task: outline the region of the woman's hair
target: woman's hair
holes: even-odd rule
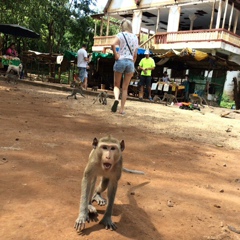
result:
[[[124,18],[121,23],[121,30],[123,31],[127,31],[132,33],[132,25],[131,21]]]

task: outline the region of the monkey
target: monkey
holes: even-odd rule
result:
[[[9,84],[12,80],[13,84],[17,84],[18,82],[17,83],[18,79],[18,78],[16,74],[12,74],[11,72],[9,73],[7,73],[5,77],[6,77],[7,84],[8,82]]]
[[[71,94],[67,96],[67,100],[69,97],[75,96],[74,97],[77,101],[77,97],[76,96],[78,92],[81,96],[85,97],[83,94],[83,89],[81,85],[83,84],[80,82],[79,83],[75,83],[75,85],[74,89],[73,89]]]
[[[166,104],[165,104],[167,107],[167,104],[170,104],[175,101],[177,104],[178,102],[176,96],[171,94],[165,93],[164,94],[163,99],[160,101],[162,101],[166,100]]]
[[[70,85],[70,87],[74,88],[77,87],[76,84],[77,86],[76,81],[72,81]]]
[[[235,227],[228,225],[228,229],[238,234],[240,234],[240,229],[236,229]]]
[[[85,223],[93,219],[93,215],[97,215],[97,209],[91,204],[96,201],[98,205],[103,206],[107,204],[107,207],[104,215],[100,223],[104,225],[106,229],[114,230],[118,229],[114,222],[113,224],[111,216],[116,193],[117,192],[118,182],[121,177],[122,171],[127,172],[138,174],[143,174],[145,173],[137,170],[130,170],[123,167],[123,160],[122,153],[125,148],[124,140],[120,141],[115,138],[111,136],[107,136],[100,139],[94,138],[92,144],[93,149],[90,153],[88,162],[83,175],[81,186],[80,211],[75,223],[74,228],[79,232],[85,228]],[[101,195],[107,188],[108,203]],[[102,177],[101,181],[97,188],[94,190],[96,182],[98,176]]]
[[[82,83],[78,75],[79,74],[73,74],[73,80],[70,85],[70,87],[76,88],[80,86],[78,85],[82,85]]]
[[[200,97],[199,95],[193,94],[189,94],[189,98],[191,103],[193,104],[197,104],[198,107],[198,104],[204,108],[205,106],[203,104],[203,100],[208,106],[208,103],[204,97]]]
[[[161,101],[160,97],[157,95],[156,94],[153,98],[153,102],[156,103]]]
[[[97,100],[98,99],[101,104],[106,105],[107,105],[107,98],[108,96],[107,91],[102,91],[104,92],[99,93],[97,97],[94,101],[93,103],[94,105]]]
[[[97,91],[98,90],[98,86],[93,86],[92,89],[92,91]]]

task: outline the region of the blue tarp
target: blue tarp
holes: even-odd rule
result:
[[[146,49],[142,48],[139,48],[138,51],[138,55],[143,54],[144,54],[144,53]],[[117,46],[116,50],[118,51],[119,49]],[[149,49],[150,53],[151,55],[152,53],[151,49],[150,51]]]

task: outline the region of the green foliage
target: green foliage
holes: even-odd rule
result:
[[[41,52],[48,52],[53,53],[64,52],[65,50],[76,51],[80,48],[83,42],[88,42],[88,49],[91,49],[93,44],[94,26],[94,22],[90,15],[95,13],[90,7],[96,5],[96,0],[20,0],[16,2],[12,1],[1,1],[0,23],[17,24],[26,27],[40,34],[41,36],[40,40],[32,39],[17,39],[14,37],[9,35],[5,40],[5,47],[12,41],[19,42],[21,50],[27,50],[29,49]]]
[[[221,107],[227,108],[231,109],[235,104],[235,102],[229,98],[230,97],[225,94],[223,94],[222,97],[220,104]]]

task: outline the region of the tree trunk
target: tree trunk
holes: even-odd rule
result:
[[[239,110],[240,108],[240,83],[235,76],[233,79],[234,84],[233,93],[235,104],[236,110]]]
[[[54,20],[51,20],[48,27],[49,33],[48,43],[49,45],[49,55],[52,56],[53,54],[54,37]],[[54,79],[55,79],[55,68],[54,70],[55,64],[52,64],[51,60],[50,59],[49,69],[50,77]]]

